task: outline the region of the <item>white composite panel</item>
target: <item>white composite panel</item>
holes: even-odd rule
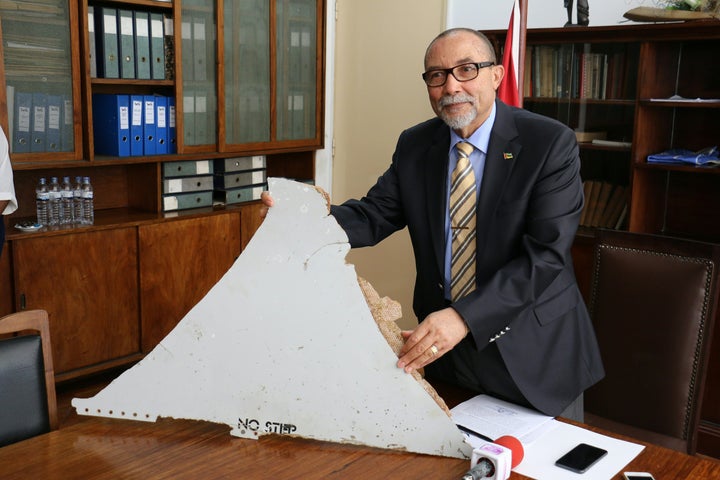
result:
[[[344,232],[328,213],[323,197],[309,185],[271,177],[269,184],[275,203],[250,243],[226,274],[153,351],[92,398],[72,400],[79,414],[150,421],[163,417],[203,420],[230,425],[232,435],[251,439],[267,433],[291,434],[300,437],[468,459],[472,450],[450,418],[412,377],[396,367],[397,359],[375,323],[358,284],[354,267],[344,261],[350,247]]]

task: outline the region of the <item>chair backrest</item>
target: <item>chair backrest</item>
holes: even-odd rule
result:
[[[590,309],[607,376],[585,393],[585,409],[600,426],[612,429],[608,424],[597,422],[597,416],[611,421],[613,426],[629,426],[622,433],[677,450],[694,453],[709,347],[717,306],[718,272],[720,265],[720,245],[654,235],[600,230],[596,242]]]
[[[8,315],[0,318],[0,394],[0,447],[21,440],[56,429],[58,424],[54,373],[47,311],[42,310],[30,310]]]

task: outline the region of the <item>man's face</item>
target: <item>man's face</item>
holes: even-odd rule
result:
[[[479,69],[477,78],[463,82],[458,81],[451,73],[443,86],[427,87],[431,105],[435,113],[463,138],[469,137],[489,116],[495,97],[495,92],[504,74],[503,66],[498,65]],[[467,63],[477,63],[491,60],[491,55],[486,44],[480,39],[468,32],[460,32],[436,40],[426,55],[425,70],[450,68]]]

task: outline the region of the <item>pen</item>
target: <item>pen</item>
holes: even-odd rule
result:
[[[480,438],[493,444],[493,440],[486,436],[464,426],[457,424],[455,425],[462,431],[466,433]]]

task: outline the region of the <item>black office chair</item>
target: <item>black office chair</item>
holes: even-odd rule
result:
[[[42,310],[30,310],[3,316],[0,320],[0,447],[56,429],[58,424],[53,364],[47,311]]]
[[[688,453],[694,453],[711,336],[717,308],[718,270],[720,266],[720,245],[646,234],[600,230],[596,241],[590,309],[606,371],[606,377],[585,393],[586,423]]]

